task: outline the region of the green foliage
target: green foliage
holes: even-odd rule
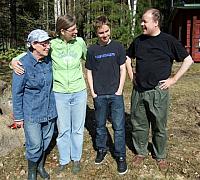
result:
[[[160,1],[154,0],[149,1],[143,0],[139,0],[141,1],[138,1],[137,5],[136,22],[136,26],[134,32],[135,32],[135,36],[139,35],[141,32],[141,26],[140,26],[142,15],[145,9],[150,8],[156,8],[160,10],[163,16],[163,19],[162,30],[167,31],[168,27],[168,20],[170,12],[171,2],[172,1],[166,0],[158,0]]]
[[[128,8],[128,5],[121,3],[116,3],[112,1],[106,0],[97,0],[99,1],[92,2],[88,8],[90,8],[90,14],[88,22],[91,22],[89,23],[85,22],[84,27],[84,31],[86,35],[89,35],[89,38],[86,38],[87,44],[90,44],[95,42],[97,38],[95,37],[95,33],[92,26],[92,22],[94,21],[96,17],[102,15],[106,15],[108,18],[111,24],[111,30],[112,38],[116,39],[122,43],[126,46],[129,44],[132,39],[131,30],[131,14]]]
[[[79,29],[79,36],[83,37],[88,44],[94,43],[97,39],[93,30],[92,23],[97,16],[102,15],[106,15],[109,19],[111,23],[112,37],[113,38],[122,42],[125,46],[129,45],[133,38],[132,35],[132,18],[135,18],[136,18],[136,23],[134,31],[134,36],[140,35],[141,31],[140,22],[143,11],[147,8],[151,7],[155,7],[160,9],[163,13],[165,18],[169,15],[170,3],[172,1],[166,0],[137,0],[137,12],[135,16],[136,17],[132,17],[131,13],[128,6],[128,1],[122,0],[77,0],[75,1],[66,1],[67,13],[73,12],[77,19],[77,25]],[[24,44],[24,41],[30,31],[37,28],[41,28],[48,31],[55,31],[54,12],[54,0],[48,0],[47,1],[41,0],[12,0],[13,7],[5,0],[1,0],[2,11],[0,11],[0,36],[3,40],[0,39],[0,46],[6,43],[9,45],[6,48],[18,46]],[[164,27],[167,27],[168,24],[165,20]],[[15,11],[12,10],[15,8]]]
[[[48,2],[46,1],[34,0],[36,1],[28,0],[23,0],[23,6],[22,4],[18,4],[17,13],[17,36],[18,40],[23,41],[24,41],[24,38],[26,38],[28,33],[34,29],[40,28],[46,30],[48,30],[47,27],[54,29],[54,21],[53,6],[53,2],[49,1]],[[46,14],[47,13],[45,10],[47,9],[45,9],[48,4],[48,12],[49,19],[47,19]]]
[[[25,49],[21,48],[23,49],[9,49],[6,51],[5,52],[1,51],[0,52],[0,62],[1,60],[6,61],[11,61],[12,59],[13,58],[25,51]]]
[[[4,44],[8,44],[10,45],[5,47],[7,48],[12,47],[12,48],[16,48],[17,46],[22,44],[26,38],[28,33],[32,30],[37,28],[41,28],[46,30],[51,29],[49,28],[54,29],[54,24],[55,26],[54,19],[54,1],[52,0],[45,1],[37,0],[31,1],[33,0],[15,0],[9,1],[1,0],[0,4],[2,8],[1,12],[0,13],[0,38],[4,38],[2,39],[4,40],[0,39],[0,45]]]
[[[150,5],[149,1],[144,0],[140,0],[139,2],[138,0],[137,7],[137,12],[135,16],[136,20],[136,24],[135,26],[134,33],[135,37],[139,35],[139,33],[140,35],[142,31],[141,28],[141,24],[140,26],[142,16],[145,9],[150,8],[151,4]]]

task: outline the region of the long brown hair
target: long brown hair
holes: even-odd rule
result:
[[[76,24],[76,20],[75,16],[72,16],[68,14],[66,15],[60,16],[57,18],[56,25],[56,33],[59,37],[60,36],[61,30],[62,29],[66,30],[72,26]]]

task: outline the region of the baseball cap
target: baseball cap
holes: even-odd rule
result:
[[[47,40],[51,38],[52,37],[49,37],[48,33],[43,30],[39,29],[38,29],[31,31],[29,35],[28,36],[27,40],[28,44],[32,44],[34,42],[42,42]]]

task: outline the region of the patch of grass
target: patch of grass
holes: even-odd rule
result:
[[[185,74],[179,82],[171,88],[171,98],[170,111],[168,121],[168,159],[170,166],[169,170],[164,173],[159,171],[155,161],[150,155],[146,158],[144,164],[139,168],[134,168],[132,165],[132,160],[134,155],[130,147],[127,142],[127,153],[128,173],[123,176],[118,175],[116,162],[109,152],[104,163],[98,166],[94,164],[96,153],[93,147],[93,141],[94,129],[92,129],[93,123],[91,120],[94,120],[92,100],[90,94],[88,100],[88,105],[90,108],[90,114],[88,115],[90,121],[86,120],[87,122],[85,130],[83,152],[83,156],[81,162],[82,171],[77,175],[73,175],[71,172],[72,165],[70,164],[64,173],[59,176],[55,175],[55,170],[58,165],[58,156],[57,147],[55,146],[50,153],[47,160],[46,167],[51,176],[51,180],[86,179],[90,180],[97,179],[117,180],[122,179],[126,180],[137,179],[145,180],[154,179],[173,180],[200,179],[200,110],[200,64],[194,64],[191,68],[188,73]],[[24,157],[24,146],[16,149],[9,154],[0,158],[0,167],[1,179],[27,179],[27,163]],[[125,106],[128,120],[130,112],[130,99],[132,88],[131,82],[127,78],[124,93]],[[131,139],[129,131],[130,131],[129,126],[127,126],[127,141]],[[110,123],[107,124],[112,138],[112,131]],[[179,64],[175,64],[173,71],[174,72],[178,69]]]

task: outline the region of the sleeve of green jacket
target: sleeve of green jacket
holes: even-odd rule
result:
[[[13,58],[9,64],[9,66],[12,70],[13,69],[11,63],[12,61],[16,61],[21,59],[21,58],[27,54],[27,52],[24,52],[22,53],[17,56]]]
[[[85,41],[82,39],[82,42],[83,54],[82,56],[83,60],[86,60],[87,48]]]

